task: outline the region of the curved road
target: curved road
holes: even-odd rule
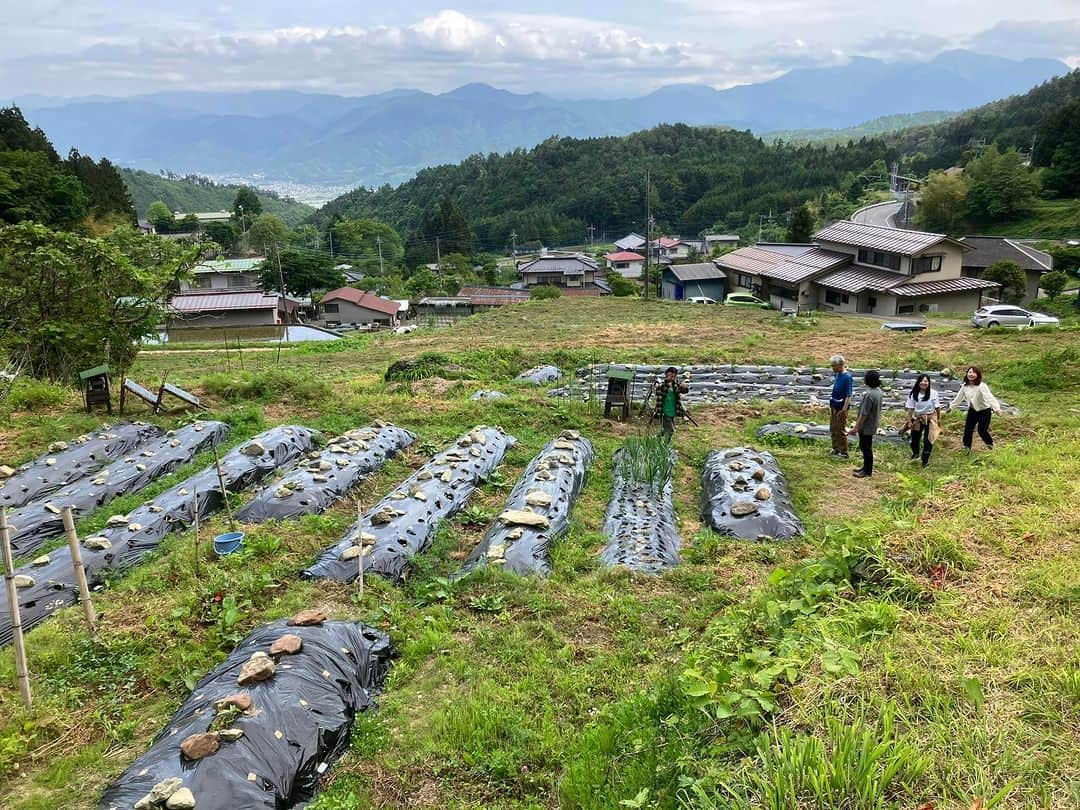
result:
[[[889,227],[899,227],[894,220],[896,214],[900,212],[901,202],[890,202],[867,207],[856,211],[851,217],[851,221],[861,224]]]

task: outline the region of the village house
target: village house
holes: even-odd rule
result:
[[[638,251],[645,248],[646,241],[645,237],[632,231],[630,234],[614,242],[615,247],[620,251]]]
[[[610,287],[603,278],[604,272],[599,270],[595,259],[580,253],[566,254],[549,253],[518,263],[518,271],[521,277],[521,286],[525,289],[541,285],[550,285],[569,290],[595,290],[597,295],[610,293]]]
[[[661,278],[661,297],[677,301],[695,297],[707,297],[721,303],[726,295],[728,282],[725,271],[712,262],[691,264],[674,264],[664,267]]]
[[[628,279],[638,279],[642,278],[645,259],[644,255],[631,251],[620,251],[606,254],[605,258],[609,271],[613,271]]]
[[[193,278],[189,281],[184,279],[180,281],[181,291],[210,289],[219,290],[250,290],[259,289],[260,266],[265,259],[261,257],[240,259],[220,259],[201,262],[192,269]]]
[[[1053,258],[1050,254],[1036,249],[1018,240],[1001,237],[976,235],[961,237],[960,242],[972,249],[963,256],[962,271],[965,277],[981,279],[987,268],[999,261],[1006,260],[1014,262],[1020,266],[1026,277],[1026,289],[1022,303],[1030,303],[1037,298],[1041,279],[1043,275],[1053,270]]]
[[[739,247],[740,237],[736,234],[706,234],[704,237],[704,252],[711,254],[714,249],[733,249]]]
[[[717,258],[714,263],[727,272],[730,291],[749,291],[782,309],[869,313],[889,316],[939,312],[975,311],[983,302],[984,294],[1000,285],[962,274],[963,255],[973,248],[945,235],[840,221],[815,233],[812,244],[765,244],[742,248]]]
[[[384,326],[391,327],[396,325],[400,304],[396,301],[389,300],[352,287],[341,287],[325,294],[319,303],[319,308],[323,321],[332,327],[347,324],[362,326]]]
[[[257,327],[269,327],[298,322],[299,302],[275,293],[267,293],[257,290],[230,291],[209,289],[185,291],[174,295],[166,305],[166,322],[169,330],[197,328],[238,329]]]

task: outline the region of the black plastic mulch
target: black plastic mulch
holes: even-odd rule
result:
[[[713,451],[707,457],[702,476],[703,502],[702,516],[706,524],[720,534],[747,539],[782,539],[802,536],[806,530],[794,510],[786,478],[771,453],[740,447]]]
[[[668,568],[678,565],[681,542],[676,523],[673,501],[673,485],[670,478],[659,488],[652,484],[630,480],[623,473],[619,462],[623,449],[615,453],[613,493],[606,511],[603,532],[610,540],[601,554],[601,563],[606,567],[624,566],[638,573],[658,574]]]

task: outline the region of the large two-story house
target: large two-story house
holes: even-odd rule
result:
[[[521,277],[520,285],[525,288],[543,285],[556,286],[571,291],[588,291],[594,294],[605,294],[611,291],[604,278],[607,271],[598,269],[596,260],[580,253],[566,254],[551,253],[518,263],[518,271]]]
[[[962,274],[963,255],[972,248],[945,235],[841,221],[816,232],[810,244],[763,244],[737,250],[715,259],[715,264],[727,272],[730,291],[749,290],[780,308],[878,314],[887,316],[939,312],[970,312],[981,306],[985,294],[1000,285]]]

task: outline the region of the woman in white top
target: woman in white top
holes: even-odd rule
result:
[[[908,412],[909,425],[911,429],[911,460],[920,459],[920,438],[922,441],[921,459],[923,468],[928,465],[934,442],[939,432],[940,402],[938,394],[933,388],[928,374],[921,374],[912,388],[905,405]]]
[[[983,381],[981,370],[974,365],[966,370],[964,382],[956,396],[949,405],[949,410],[967,402],[968,408],[963,437],[963,445],[969,452],[972,448],[973,434],[977,428],[980,437],[988,448],[992,449],[994,444],[989,428],[991,412],[1002,413],[1001,405]]]

